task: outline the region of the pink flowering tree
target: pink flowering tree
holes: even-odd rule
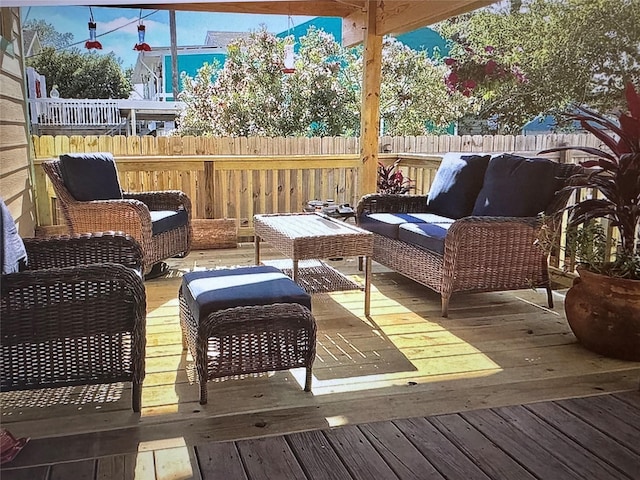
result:
[[[526,75],[518,65],[506,65],[503,59],[496,54],[496,49],[492,46],[486,46],[480,51],[474,51],[470,46],[464,45],[464,54],[458,57],[446,57],[443,62],[449,67],[449,71],[445,78],[445,84],[450,92],[458,92],[467,97],[478,94],[477,89],[484,94],[505,84],[513,81],[523,83],[527,81]]]

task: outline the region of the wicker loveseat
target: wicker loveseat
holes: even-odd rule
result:
[[[455,292],[499,291],[535,287],[546,287],[549,307],[554,306],[549,278],[547,255],[536,243],[543,213],[552,213],[567,202],[568,194],[558,192],[577,167],[553,162],[547,159],[530,159],[510,154],[494,155],[451,153],[445,155],[432,183],[429,195],[370,194],[361,198],[357,206],[357,224],[374,233],[374,260],[430,288],[441,295],[442,315],[447,317],[450,297]]]
[[[144,285],[141,275],[142,249],[131,237],[120,234],[100,233],[42,239],[24,238],[26,258],[21,259],[19,268],[4,270],[1,278],[0,331],[0,391],[8,391],[132,381],[132,409],[140,412],[142,382],[144,378],[146,298]]]
[[[52,183],[71,234],[108,231],[121,231],[130,235],[140,243],[143,251],[143,269],[147,275],[155,265],[168,258],[189,253],[192,239],[191,212],[191,201],[185,193],[177,190],[138,192],[121,191],[113,156],[105,151],[96,153],[66,154],[57,159],[44,162],[42,166]]]

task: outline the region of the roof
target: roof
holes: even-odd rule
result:
[[[249,38],[250,34],[249,32],[239,32],[217,31],[208,31],[203,45],[210,46],[214,46],[220,48],[226,49],[229,44],[239,38]]]
[[[29,58],[28,57],[39,54],[42,50],[42,46],[40,41],[39,36],[36,30],[29,29],[25,29],[22,33],[24,52],[25,57]]]

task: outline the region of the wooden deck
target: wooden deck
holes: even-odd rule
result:
[[[1,478],[126,478],[131,469],[150,475],[137,478],[209,478],[219,463],[206,460],[220,449],[231,449],[230,463],[241,458],[244,469],[269,472],[260,455],[286,455],[273,468],[288,468],[309,478],[397,478],[357,474],[359,447],[380,449],[380,459],[401,478],[405,478],[394,460],[409,468],[412,457],[440,472],[431,478],[462,478],[463,466],[452,456],[446,464],[460,472],[446,474],[420,443],[437,431],[449,440],[427,444],[434,448],[453,448],[483,471],[485,476],[466,474],[466,478],[532,478],[490,470],[494,468],[522,468],[535,478],[573,478],[536,473],[535,466],[551,468],[549,462],[535,463],[537,447],[562,451],[545,443],[560,435],[563,447],[589,455],[578,440],[569,442],[553,428],[561,424],[572,440],[593,430],[594,445],[621,443],[638,472],[638,451],[624,442],[640,436],[638,397],[640,364],[604,358],[580,348],[568,328],[562,310],[563,291],[556,292],[556,310],[546,310],[544,291],[521,291],[453,296],[449,319],[440,318],[440,298],[427,289],[374,263],[371,316],[363,316],[363,292],[353,291],[313,296],[313,310],[318,323],[318,353],[314,368],[313,393],[302,392],[303,369],[209,383],[209,405],[200,406],[190,358],[182,351],[176,296],[182,273],[191,269],[253,264],[253,244],[246,244],[237,249],[196,251],[184,259],[171,259],[172,275],[148,282],[147,357],[141,416],[130,411],[130,384],[125,384],[1,393],[2,425],[15,435],[33,438],[16,460],[2,469]],[[325,445],[329,463],[336,454],[351,476],[340,476],[341,469],[327,470],[327,476],[309,476],[317,450],[310,445]],[[579,478],[626,478],[621,468],[588,456],[600,469]],[[602,412],[603,424],[587,418],[570,428],[561,415],[580,416],[578,406]],[[331,263],[356,280],[362,280],[355,258]],[[394,459],[393,448],[413,442],[422,455]],[[588,462],[575,460],[576,465],[564,465],[575,473]],[[277,254],[265,247],[262,258],[277,258]],[[381,431],[391,436],[382,443],[375,440]],[[455,440],[466,432],[470,437],[469,444]],[[613,476],[594,476],[596,472],[613,471]],[[351,446],[340,454],[340,443]],[[579,400],[604,393],[617,394]],[[531,441],[531,434],[547,440]],[[274,443],[267,442],[260,437],[274,437]],[[263,478],[288,478],[270,474]],[[238,443],[212,443],[234,440]]]
[[[8,469],[2,475],[3,480],[26,479],[223,479],[272,480],[369,479],[499,480],[506,479],[531,480],[636,480],[640,471],[640,391],[480,410],[429,417],[418,417],[229,442],[215,442],[81,460],[67,463]],[[44,439],[33,450],[51,448]]]

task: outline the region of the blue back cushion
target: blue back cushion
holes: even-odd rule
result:
[[[543,158],[527,158],[510,154],[503,154],[491,159],[484,178],[484,184],[478,196],[473,211],[473,215],[488,216],[503,216],[526,217],[535,216],[546,209],[552,200],[556,192],[561,185],[557,176],[557,163]]]
[[[67,188],[72,196],[79,201],[118,199],[123,198],[119,183],[114,159],[111,153],[78,153],[60,155],[62,177]]]
[[[430,189],[427,203],[429,211],[445,217],[457,219],[470,215],[473,209],[475,200],[482,186],[484,175],[491,155],[479,155],[455,153],[447,153],[443,158],[442,162],[437,171]]]
[[[182,291],[186,302],[195,318],[201,319],[216,311],[240,306],[265,305],[276,303],[297,303],[311,310],[311,297],[301,287],[275,267],[269,266],[251,266],[239,268],[190,272],[184,275],[182,281]]]

